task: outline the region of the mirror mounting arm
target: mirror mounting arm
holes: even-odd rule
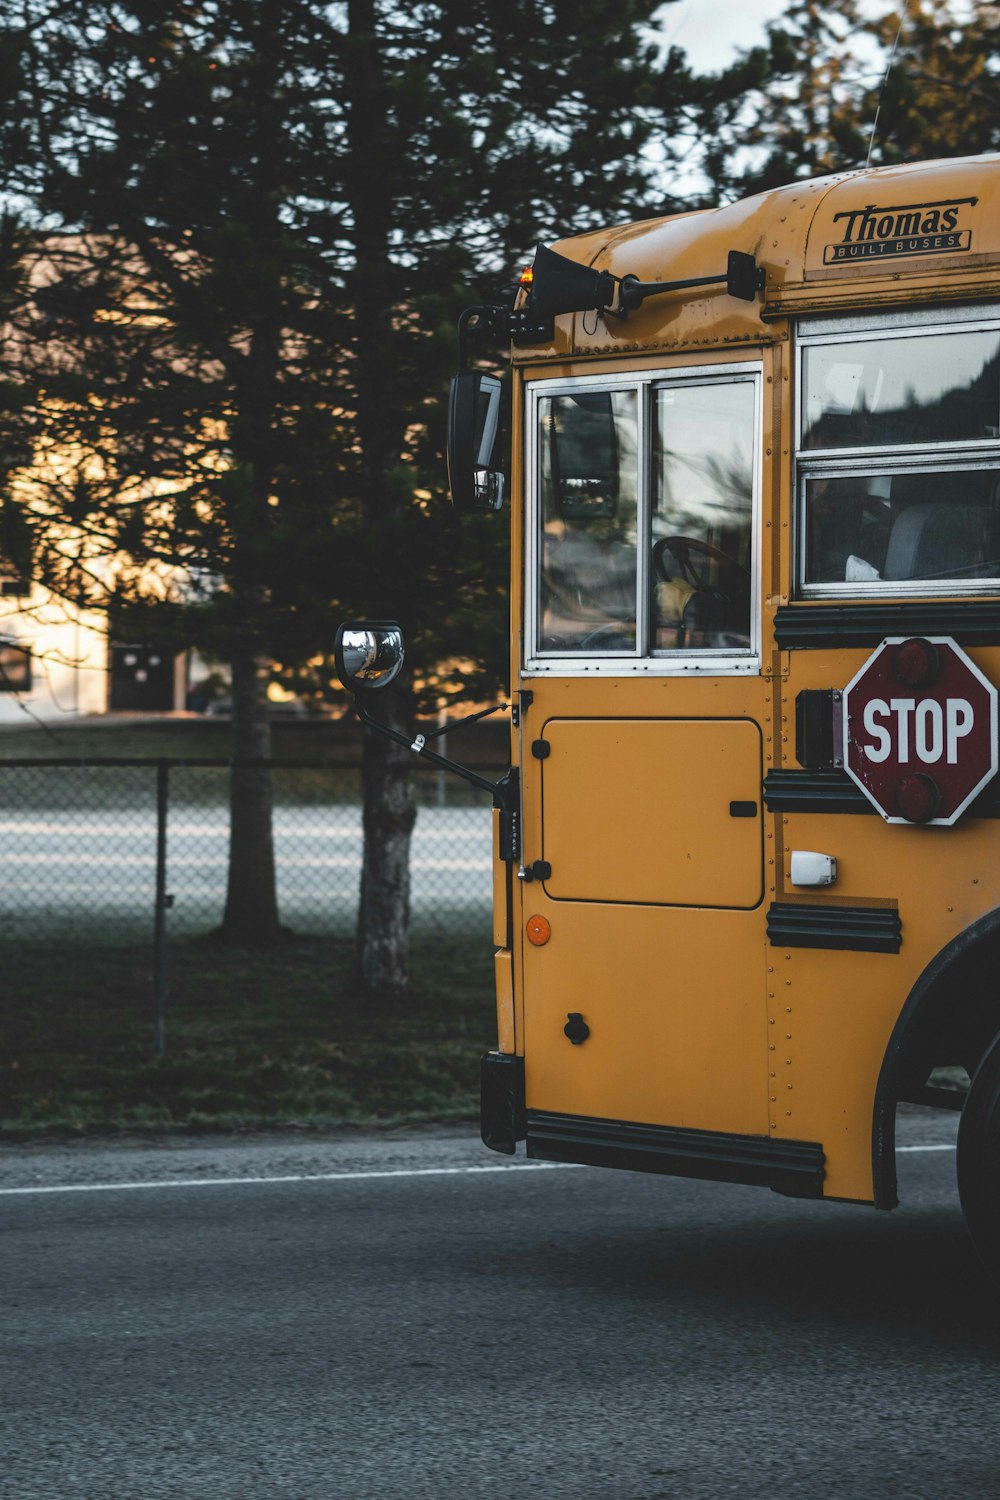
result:
[[[425,736],[418,736],[412,741],[405,734],[373,718],[364,706],[362,693],[354,696],[355,710],[360,720],[367,726],[420,755],[425,760],[443,770],[449,771],[469,783],[490,794],[493,804],[500,812],[500,858],[506,862],[520,862],[520,799],[518,770],[514,766],[495,783],[473,771],[427,748]]]
[[[489,708],[468,714],[455,719],[449,719],[438,727],[417,738],[423,742],[445,735],[461,725],[471,724],[508,708],[508,702],[504,701]]]
[[[418,736],[414,739],[374,718],[366,709],[361,694],[355,696],[354,703],[356,713],[364,724],[417,754],[421,755],[423,759],[440,768],[448,770],[470,783],[492,794],[494,790],[494,783],[465,767],[427,748],[424,736]]]
[[[625,317],[628,312],[637,310],[647,297],[669,292],[702,286],[722,284],[726,282],[726,276],[712,276],[682,279],[669,282],[643,282],[634,276],[624,276],[620,284],[618,308],[610,309],[616,317]]]
[[[689,278],[666,282],[642,282],[636,276],[627,275],[619,282],[618,307],[610,310],[613,315],[622,318],[639,308],[647,297],[669,292],[705,286],[725,284],[729,295],[744,301],[753,301],[765,285],[766,273],[764,268],[757,265],[753,255],[733,251],[729,253],[727,272],[721,275]]]
[[[495,783],[473,771],[427,747],[427,740],[437,734],[446,732],[455,725],[448,725],[427,735],[420,734],[412,738],[374,718],[365,707],[362,694],[356,694],[354,700],[355,711],[364,724],[414,752],[435,766],[449,771],[494,796],[500,783]],[[472,719],[483,717],[484,713],[468,716]],[[490,708],[486,713],[498,711]],[[456,723],[467,722],[464,718]]]

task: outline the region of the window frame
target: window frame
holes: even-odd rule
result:
[[[848,315],[800,319],[795,331],[795,364],[793,518],[794,539],[793,598],[803,600],[860,599],[870,601],[1000,594],[1000,573],[994,578],[927,580],[806,582],[807,538],[806,489],[808,480],[844,477],[860,470],[867,475],[890,478],[906,474],[1000,469],[1000,437],[861,447],[803,448],[806,397],[805,355],[812,348],[967,332],[1000,332],[1000,308],[995,303],[950,308],[898,310],[855,317],[847,327]]]
[[[761,669],[761,521],[763,461],[762,435],[763,361],[759,359],[569,377],[545,377],[524,382],[524,567],[523,572],[524,674],[560,676],[758,676]],[[732,383],[750,383],[753,393],[751,528],[750,646],[742,651],[701,649],[653,651],[650,644],[652,617],[651,579],[654,403],[656,391],[672,385],[688,387]],[[636,648],[631,652],[540,651],[537,646],[541,617],[541,507],[538,403],[546,397],[602,390],[636,392],[637,444]]]

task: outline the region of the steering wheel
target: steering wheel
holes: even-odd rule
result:
[[[659,539],[652,548],[653,575],[663,584],[684,583],[692,591],[688,600],[679,604],[678,646],[683,648],[692,643],[692,634],[714,638],[714,645],[725,645],[731,632],[741,635],[740,624],[749,595],[750,574],[748,569],[722,550],[703,540],[681,536],[673,536]],[[669,552],[679,571],[679,578],[668,572],[664,556]],[[713,562],[718,582],[711,582]],[[701,560],[694,561],[692,552]]]
[[[611,621],[597,627],[586,635],[579,643],[579,649],[586,651],[619,651],[628,653],[635,651],[636,642],[634,629],[629,629],[626,623]]]
[[[706,558],[720,563],[723,567],[737,571],[749,579],[749,571],[728,554],[711,544],[699,539],[680,536],[671,536],[657,540],[652,549],[652,561],[654,573],[660,581],[671,581],[663,562],[664,553],[670,552],[678,562],[682,578],[694,588],[711,588],[704,565],[700,569],[695,566],[690,555],[692,549]]]

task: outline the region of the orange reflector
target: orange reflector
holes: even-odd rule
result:
[[[522,269],[519,279],[520,286],[529,287],[533,284],[534,274],[533,265],[528,265]]]
[[[548,919],[541,915],[532,915],[526,923],[526,931],[529,941],[536,946],[543,946],[548,942],[551,936],[551,928]]]

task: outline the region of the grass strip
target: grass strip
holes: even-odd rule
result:
[[[491,947],[478,933],[448,939],[416,938],[411,950],[411,993],[404,1001],[363,994],[352,975],[353,944],[343,939],[300,939],[263,953],[227,948],[202,939],[170,947],[166,1053],[160,1060],[151,1056],[152,979],[149,946],[119,949],[24,945],[8,955],[0,1033],[0,1140],[92,1134],[446,1121],[475,1118],[478,1108],[478,1059],[495,1041]]]

